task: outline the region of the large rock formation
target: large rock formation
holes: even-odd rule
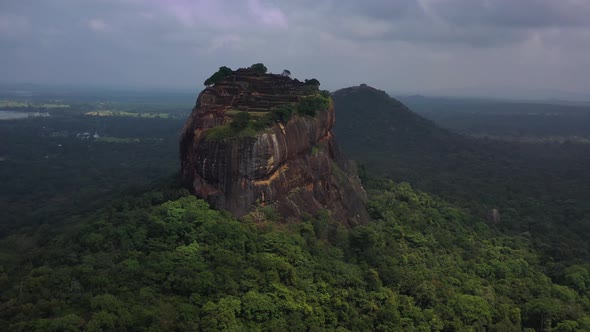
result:
[[[185,125],[180,144],[182,177],[198,197],[205,199],[216,208],[226,210],[238,217],[245,215],[257,205],[273,205],[285,219],[297,219],[306,214],[313,215],[322,209],[329,209],[332,218],[348,225],[356,225],[369,219],[364,205],[366,196],[358,178],[353,164],[344,159],[336,143],[331,130],[335,122],[334,109],[331,100],[327,109],[318,109],[314,116],[303,116],[295,113],[286,121],[269,121],[267,126],[254,132],[212,138],[211,131],[230,127],[234,117],[240,112],[247,112],[255,119],[260,119],[282,105],[296,105],[303,100],[319,93],[317,88],[282,75],[262,74],[246,69],[239,69],[213,86],[207,87],[199,96],[195,107]]]

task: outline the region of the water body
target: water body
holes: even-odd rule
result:
[[[0,120],[5,120],[22,119],[32,117],[47,117],[51,115],[48,113],[32,112],[10,111],[0,111]]]

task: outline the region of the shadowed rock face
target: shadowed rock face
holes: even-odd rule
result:
[[[180,144],[182,177],[198,197],[206,199],[215,208],[229,211],[237,217],[245,215],[256,205],[274,205],[285,219],[298,219],[305,214],[315,215],[320,209],[328,209],[334,219],[349,225],[361,224],[369,219],[365,208],[366,196],[358,178],[353,164],[345,160],[341,154],[331,131],[335,121],[333,104],[326,110],[318,110],[316,117],[293,116],[286,124],[277,123],[253,137],[245,137],[220,140],[205,140],[207,129],[232,121],[224,111],[242,106],[235,103],[223,105],[214,97],[222,94],[215,90],[228,84],[217,84],[201,93],[183,131]],[[246,97],[243,90],[233,90],[233,95],[241,94],[241,100],[247,100],[252,93],[260,102],[261,96],[255,85],[249,85]],[[284,88],[274,88],[282,96],[293,94],[293,87],[283,83]],[[268,81],[257,77],[267,91],[273,78],[270,74]],[[223,98],[229,101],[228,89],[223,90]]]

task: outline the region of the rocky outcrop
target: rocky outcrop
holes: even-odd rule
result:
[[[264,111],[283,104],[296,102],[306,94],[304,84],[280,75],[255,75],[244,70],[202,91],[184,128],[180,144],[182,177],[197,197],[205,199],[215,208],[229,211],[237,217],[242,217],[256,206],[273,205],[284,219],[297,219],[306,214],[313,215],[322,209],[329,209],[332,218],[348,225],[360,224],[369,219],[364,205],[366,196],[357,175],[355,167],[342,156],[331,130],[335,121],[333,103],[326,109],[318,110],[313,117],[293,114],[287,122],[273,122],[266,128],[250,136],[211,140],[207,138],[207,132],[213,128],[227,124],[232,121],[232,112],[254,108],[256,112]]]

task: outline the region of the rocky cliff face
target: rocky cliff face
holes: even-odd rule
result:
[[[357,176],[355,166],[344,159],[336,143],[331,130],[335,121],[334,109],[331,102],[327,109],[317,110],[315,117],[293,114],[288,121],[273,121],[268,126],[252,135],[215,139],[208,139],[208,130],[233,122],[232,117],[238,109],[259,116],[283,104],[295,104],[306,96],[306,88],[303,83],[278,75],[256,75],[244,70],[238,72],[202,92],[184,128],[180,144],[182,177],[198,197],[205,199],[216,208],[226,210],[238,217],[245,215],[256,205],[273,205],[285,219],[297,219],[305,214],[314,215],[321,209],[328,209],[333,219],[352,226],[369,220],[364,206],[366,195]]]

